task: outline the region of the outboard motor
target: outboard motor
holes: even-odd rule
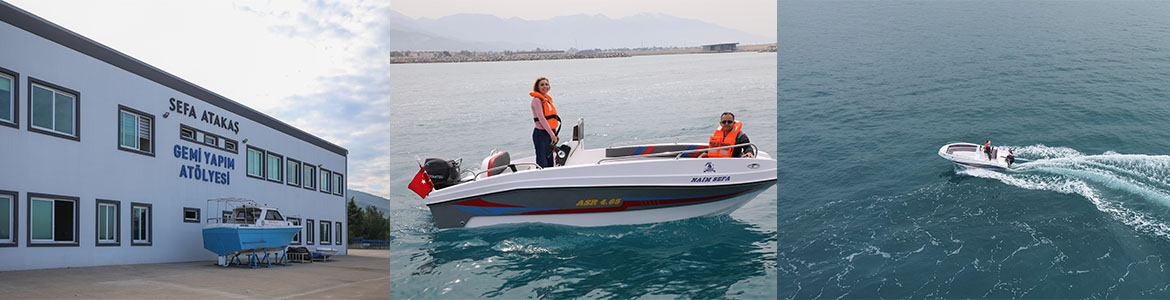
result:
[[[460,174],[459,171],[459,163],[454,160],[447,160],[436,158],[427,158],[424,163],[424,167],[436,190],[454,185],[458,182]]]

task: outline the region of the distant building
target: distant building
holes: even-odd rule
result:
[[[721,43],[723,44],[718,44],[702,45],[702,47],[705,52],[732,52],[736,50],[736,46],[740,43]]]

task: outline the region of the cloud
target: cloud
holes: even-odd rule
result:
[[[332,66],[331,71],[313,78],[315,88],[310,91],[287,96],[281,101],[286,104],[267,109],[268,113],[297,127],[349,149],[348,188],[385,197],[389,197],[389,147],[390,90],[388,53],[389,7],[387,1],[308,1],[300,3],[277,2],[260,5],[238,5],[237,9],[267,18],[273,18],[276,22],[267,28],[272,32],[293,39],[311,42],[330,56],[325,58]]]

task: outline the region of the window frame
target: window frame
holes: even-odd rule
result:
[[[19,129],[19,107],[19,90],[20,84],[19,77],[20,79],[19,73],[0,67],[0,76],[7,77],[11,77],[11,84],[10,107],[12,116],[12,120],[0,119],[0,125]]]
[[[336,232],[334,244],[337,245],[343,245],[343,237],[344,237],[342,229],[342,222],[335,222],[335,227],[337,227],[333,230]]]
[[[309,190],[317,191],[317,175],[319,171],[316,165],[311,164],[306,162],[302,162],[302,176],[312,176],[311,180],[307,180],[302,177],[302,187]],[[305,172],[304,168],[312,168],[312,172]]]
[[[116,200],[96,199],[95,206],[95,246],[99,247],[106,246],[121,246],[120,234],[121,214],[120,206],[121,202]],[[109,205],[114,207],[113,224],[114,228],[113,238],[114,236],[113,242],[105,241],[101,240],[101,218],[100,220],[101,209],[103,205]]]
[[[341,173],[334,171],[332,174],[332,181],[334,191],[333,192],[334,195],[340,196],[344,197],[344,177]]]
[[[201,223],[202,218],[201,213],[201,209],[199,208],[187,207],[183,207],[183,212],[182,217],[184,223]],[[194,220],[187,218],[187,212],[192,211],[196,214]]]
[[[332,222],[325,220],[319,220],[319,224],[317,229],[321,234],[319,235],[318,242],[319,245],[332,245],[331,237],[333,233],[332,230]]]
[[[142,240],[135,240],[131,231],[131,246],[152,246],[153,226],[153,213],[152,204],[146,203],[131,202],[130,209],[131,216],[135,215],[133,210],[137,207],[142,207],[146,209],[147,215],[145,222],[146,228],[146,238],[144,243]],[[133,231],[133,216],[129,220],[131,223],[130,229]]]
[[[28,204],[26,208],[26,224],[28,232],[26,236],[27,242],[27,247],[79,247],[80,233],[79,234],[80,216],[80,198],[76,197],[39,193],[26,193]],[[73,241],[67,242],[47,241],[41,240],[33,241],[31,229],[32,231],[31,221],[33,220],[31,211],[34,198],[39,201],[49,200],[53,202],[54,211],[52,215],[56,218],[56,201],[66,201],[73,202],[73,214],[74,218],[73,223],[74,227],[73,232]],[[54,239],[56,238],[55,226],[55,222],[51,221],[54,227],[53,231]]]
[[[313,219],[306,219],[305,225],[307,226],[304,226],[310,230],[305,230],[306,234],[305,239],[305,245],[314,245],[314,237],[313,233],[315,232],[315,228],[313,227],[314,221]]]
[[[117,149],[129,152],[148,156],[155,157],[157,141],[155,137],[156,125],[156,119],[153,115],[122,105],[118,105],[118,124],[116,141]],[[121,121],[122,123],[121,115],[124,111],[134,115],[135,115],[139,118],[148,118],[150,122],[150,128],[149,139],[151,143],[149,153],[136,148],[129,148],[121,144],[122,133],[123,134]],[[137,129],[139,124],[136,124]]]
[[[19,193],[15,191],[0,190],[0,195],[9,196],[10,207],[9,214],[10,214],[9,219],[10,224],[9,233],[10,235],[8,239],[0,240],[0,248],[9,247],[17,247],[19,239],[19,221],[18,219],[19,215],[18,211],[19,207]]]
[[[247,177],[264,180],[266,180],[266,164],[267,158],[266,151],[260,148],[249,145],[246,146],[245,157],[246,166],[245,172]],[[260,174],[254,175],[247,169],[250,168],[251,158],[248,152],[246,151],[253,150],[261,154],[260,164],[259,169]]]
[[[233,154],[239,154],[238,141],[215,134],[184,124],[180,123],[180,132],[179,136],[181,140],[187,141],[202,146],[206,146]],[[214,139],[218,142],[214,145],[206,143],[205,139],[209,137]],[[183,130],[190,131],[192,136],[190,138],[183,136]],[[226,146],[229,142],[237,146],[235,149],[228,149]],[[222,146],[218,141],[223,141]]]
[[[277,179],[272,179],[270,174],[266,174],[265,178],[267,181],[284,184],[284,178],[284,156],[274,152],[266,151],[265,160],[266,173],[268,173],[268,164],[270,156],[275,156],[279,162],[278,164],[279,168],[278,172],[275,172],[281,177]]]
[[[302,235],[303,228],[297,232],[290,243],[290,245],[302,245],[302,239],[303,233]],[[285,217],[286,221],[287,221],[296,226],[301,226],[301,217]]]
[[[303,178],[304,177],[300,175],[303,171],[302,162],[298,160],[294,159],[290,157],[286,157],[284,161],[284,165],[285,169],[284,171],[285,175],[285,184],[296,187],[301,187]],[[288,175],[289,169],[289,163],[296,163],[296,182],[294,183],[290,182],[292,177]]]
[[[26,94],[28,103],[27,112],[28,116],[27,121],[27,127],[29,131],[70,140],[80,141],[81,137],[80,105],[81,99],[81,93],[55,84],[40,80],[33,77],[28,77],[28,91]],[[73,135],[57,132],[55,128],[51,129],[44,129],[33,125],[33,96],[34,86],[38,86],[48,89],[54,93],[71,94],[74,100],[73,104]],[[56,107],[55,94],[54,95],[53,112],[55,120]]]
[[[322,167],[318,170],[318,174],[325,173],[331,175],[323,178],[318,178],[318,190],[323,193],[332,194],[332,171],[329,170]],[[324,183],[320,181],[329,181]]]

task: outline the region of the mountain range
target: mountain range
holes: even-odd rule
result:
[[[693,47],[705,44],[726,43],[754,44],[775,42],[775,38],[769,38],[693,19],[687,19],[659,13],[646,13],[615,19],[599,14],[590,15],[582,14],[554,17],[544,20],[528,20],[515,17],[505,18],[483,14],[456,14],[435,19],[425,18],[411,18],[391,9],[390,18],[390,49],[397,51],[409,50],[490,51],[548,49],[566,50],[571,48],[586,49],[640,48],[649,47]]]
[[[363,209],[368,206],[373,206],[379,210],[385,216],[389,216],[389,205],[390,203],[388,199],[377,196],[367,193],[350,189],[347,189],[348,196],[354,200],[356,206]]]

